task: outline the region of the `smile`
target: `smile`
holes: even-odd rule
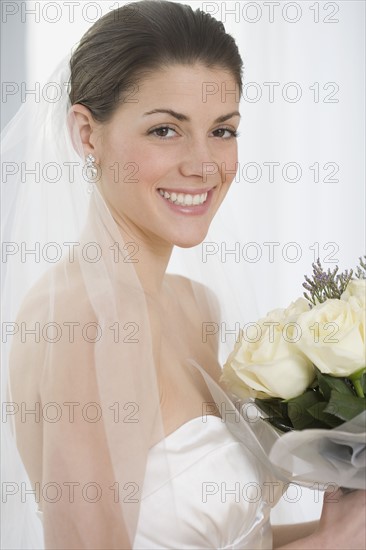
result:
[[[163,198],[172,203],[177,205],[190,206],[198,206],[204,204],[207,199],[208,194],[207,192],[200,194],[188,194],[171,192],[171,193],[162,189],[157,190]]]

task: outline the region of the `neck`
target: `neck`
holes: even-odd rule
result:
[[[135,239],[133,245],[136,253],[134,257],[138,260],[134,265],[138,277],[145,292],[154,295],[158,294],[161,292],[165,274],[172,251],[173,246],[165,244],[165,246],[163,246],[151,241],[147,241],[139,239]]]
[[[146,234],[139,228],[132,227],[127,226],[122,220],[117,220],[118,227],[125,244],[126,260],[132,263],[142,286],[145,292],[152,295],[156,295],[161,292],[165,274],[171,255],[174,246],[154,236]]]
[[[155,235],[149,234],[118,215],[111,206],[103,202],[92,202],[91,207],[106,213],[101,215],[106,225],[107,230],[113,235],[114,231],[113,225],[109,225],[108,219],[110,214],[112,215],[114,222],[117,226],[124,243],[122,254],[124,259],[124,263],[130,263],[135,271],[145,292],[151,295],[156,296],[161,292],[165,274],[173,248],[173,246]],[[109,213],[104,210],[107,206]]]

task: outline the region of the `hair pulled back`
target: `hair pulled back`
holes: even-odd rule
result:
[[[194,11],[190,6],[163,0],[141,0],[121,7],[103,16],[85,33],[70,60],[71,73],[69,97],[72,104],[80,103],[89,108],[95,119],[100,122],[107,122],[121,102],[129,99],[133,102],[133,90],[141,79],[153,71],[174,64],[192,64],[199,62],[210,68],[222,68],[232,74],[239,87],[240,96],[242,91],[242,61],[234,38],[225,31],[224,25],[209,14],[199,9]]]

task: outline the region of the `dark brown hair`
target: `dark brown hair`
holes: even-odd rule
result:
[[[118,105],[130,94],[130,99],[133,100],[131,92],[141,78],[153,71],[172,64],[190,64],[200,62],[209,68],[219,67],[230,72],[234,77],[242,94],[242,60],[233,37],[226,33],[223,24],[208,14],[199,9],[194,11],[190,6],[163,0],[143,0],[128,4],[105,15],[90,28],[82,38],[70,61],[71,70],[70,93],[71,104],[80,103],[88,107],[97,121],[106,122],[113,114]]]

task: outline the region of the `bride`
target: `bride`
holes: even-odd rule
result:
[[[269,512],[281,495],[281,484],[267,460],[261,434],[239,419],[234,406],[220,387],[219,341],[204,335],[204,327],[216,326],[220,319],[220,304],[208,287],[166,272],[174,246],[185,249],[202,243],[234,177],[237,164],[237,131],[240,119],[239,104],[242,88],[242,62],[233,38],[226,33],[222,24],[207,14],[177,3],[143,0],[118,9],[101,18],[82,38],[66,70],[57,77],[69,83],[67,98],[40,108],[32,119],[26,109],[7,130],[4,141],[6,158],[23,165],[34,162],[61,169],[60,178],[33,178],[10,172],[6,192],[11,215],[5,220],[7,307],[9,354],[9,386],[6,407],[6,425],[12,428],[21,461],[9,435],[8,469],[17,467],[19,479],[28,479],[22,469],[23,461],[30,483],[22,482],[18,518],[33,491],[43,525],[45,548],[135,548],[300,548],[362,548],[365,505],[364,492],[333,495],[325,502],[320,522],[270,529]]]

